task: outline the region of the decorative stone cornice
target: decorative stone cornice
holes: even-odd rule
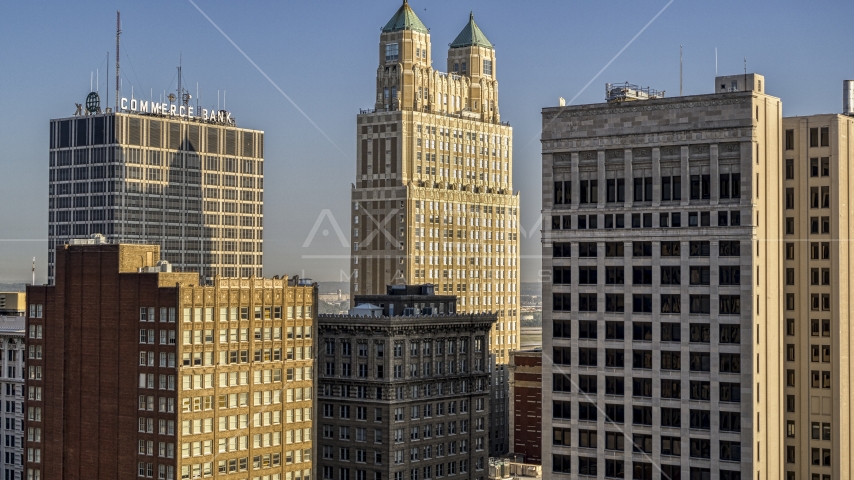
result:
[[[630,106],[623,104],[625,106],[606,108],[597,108],[567,109],[559,112],[551,113],[544,113],[543,118],[548,120],[556,118],[568,118],[630,113],[640,113],[661,110],[671,110],[687,108],[706,108],[714,106],[733,105],[747,103],[749,99],[741,98],[736,99],[716,100],[690,102],[683,102],[659,104],[635,105]]]
[[[680,132],[672,132],[641,134],[598,136],[579,138],[542,139],[543,154],[557,154],[563,151],[580,149],[587,150],[592,149],[604,149],[608,147],[621,146],[628,147],[636,145],[647,145],[680,144],[689,145],[697,143],[717,143],[721,140],[727,140],[729,144],[740,141],[749,141],[752,137],[755,130],[751,127],[746,127],[697,130],[688,130]],[[580,154],[579,159],[584,160]],[[665,152],[661,151],[664,157]]]

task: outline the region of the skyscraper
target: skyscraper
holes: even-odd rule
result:
[[[28,287],[26,402],[26,478],[45,480],[65,478],[155,478],[165,480],[201,478],[245,478],[277,480],[311,480],[312,474],[313,350],[317,286],[296,278],[216,278],[212,285],[198,286],[198,274],[171,272],[168,263],[160,262],[158,245],[87,244],[83,239],[56,249],[56,284]]]
[[[494,311],[500,316],[489,341],[499,363],[508,363],[508,352],[519,347],[518,195],[512,194],[512,128],[499,120],[496,50],[470,15],[460,34],[449,45],[446,73],[433,68],[430,32],[405,1],[383,28],[380,37],[374,106],[357,116],[357,177],[352,192],[352,294],[378,294],[399,277],[410,283],[434,283],[439,294],[459,296],[459,311]]]
[[[444,478],[486,480],[489,448],[490,383],[488,333],[497,318],[496,314],[475,312],[463,313],[456,311],[457,298],[451,295],[434,295],[434,285],[391,285],[385,295],[357,295],[349,315],[322,315],[318,317],[318,366],[320,370],[318,377],[318,475],[321,480],[401,480]]]
[[[785,276],[784,295],[785,349],[785,416],[786,480],[803,479],[825,480],[849,477],[852,471],[852,421],[849,403],[851,392],[851,273],[854,268],[851,250],[853,232],[850,187],[854,182],[854,172],[851,167],[854,156],[854,116],[834,114],[783,118],[784,141],[783,148],[784,175],[780,182],[785,194],[783,235]]]
[[[204,278],[262,275],[263,169],[263,132],[238,128],[227,112],[194,112],[191,106],[158,103],[124,98],[119,103],[121,112],[102,113],[94,105],[91,111],[79,109],[76,117],[51,120],[48,247],[48,277],[51,284],[55,276],[54,249],[74,238],[87,238],[93,234],[103,234],[109,242],[159,244],[165,258],[177,270],[200,272]]]
[[[543,236],[543,270],[553,274],[543,286],[543,426],[553,431],[543,434],[543,468],[553,479],[581,475],[641,479],[664,478],[782,479],[783,387],[781,274],[782,102],[767,94],[760,74],[717,77],[713,94],[667,98],[655,91],[626,84],[607,85],[608,103],[543,108]]]

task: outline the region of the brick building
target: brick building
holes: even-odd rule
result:
[[[509,368],[510,400],[510,437],[509,441],[511,453],[524,456],[524,462],[530,464],[540,464],[542,457],[542,349],[537,349],[511,352]]]
[[[106,244],[95,241],[57,248],[55,285],[28,287],[27,343],[30,350],[26,383],[26,478],[36,480],[90,478],[227,478],[283,480],[311,479],[312,343],[316,287],[298,279],[216,278],[212,286],[199,286],[196,273],[172,273],[167,262],[159,262],[160,246]]]

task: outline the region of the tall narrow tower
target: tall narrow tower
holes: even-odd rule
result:
[[[499,317],[490,337],[491,348],[500,364],[509,361],[509,351],[518,348],[519,269],[518,262],[518,195],[512,194],[512,128],[499,120],[494,47],[471,17],[449,47],[447,73],[433,70],[430,32],[406,1],[381,30],[374,109],[362,110],[357,118],[357,166],[355,187],[352,192],[352,294],[376,294],[385,292],[387,283],[398,282],[436,284],[438,293],[458,295],[460,311],[494,311]]]

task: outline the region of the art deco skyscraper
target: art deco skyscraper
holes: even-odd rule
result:
[[[352,294],[380,294],[399,277],[409,283],[433,283],[439,294],[459,296],[459,312],[494,311],[500,316],[489,341],[499,363],[508,363],[508,352],[519,347],[518,195],[512,193],[512,128],[500,121],[495,49],[471,17],[449,47],[446,73],[432,68],[432,49],[429,31],[405,1],[381,31],[374,108],[361,111],[357,118],[357,171],[352,196]]]
[[[87,238],[93,234],[103,234],[109,242],[159,244],[164,258],[177,270],[198,272],[205,277],[262,276],[263,164],[263,132],[239,128],[225,114],[183,115],[169,112],[169,105],[122,98],[120,113],[97,113],[51,120],[48,246],[48,277],[51,284],[55,276],[55,248],[74,238]],[[175,112],[192,111],[191,107],[182,106]]]

